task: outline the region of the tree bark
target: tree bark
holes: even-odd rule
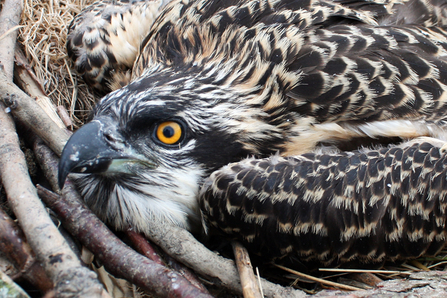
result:
[[[8,201],[22,228],[31,247],[36,254],[37,258],[44,266],[46,272],[55,286],[57,297],[104,297],[108,296],[98,281],[94,279],[95,274],[83,267],[60,234],[48,215],[44,206],[37,196],[37,192],[30,179],[24,155],[20,149],[18,137],[11,116],[6,113],[4,106],[0,102],[0,176],[7,195]],[[11,29],[19,23],[22,9],[22,2],[18,0],[5,0],[0,16],[0,32],[9,32],[3,37],[0,49],[0,60],[3,64],[0,76],[0,90],[7,86],[15,92],[25,94],[12,83],[14,59],[14,52],[17,36],[17,32]],[[0,94],[3,100],[12,100],[3,90]],[[77,285],[80,280],[85,287],[79,289]]]

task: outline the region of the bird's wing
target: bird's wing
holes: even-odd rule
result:
[[[127,70],[131,68],[139,52],[141,43],[149,31],[150,27],[160,11],[169,0],[138,0],[134,1],[106,0],[96,2],[86,8],[74,18],[70,25],[66,43],[68,55],[74,62],[74,67],[79,74],[83,76],[86,82],[99,91],[107,91],[111,88],[106,84],[114,81],[111,77],[116,73],[120,73],[119,78],[125,79]]]
[[[209,229],[221,231],[229,237],[241,240],[249,251],[271,260],[289,257],[304,260],[317,260],[326,264],[356,260],[369,263],[417,257],[423,254],[434,254],[444,247],[446,238],[446,180],[447,162],[445,152],[445,142],[429,138],[423,138],[398,146],[359,151],[349,153],[331,152],[309,153],[296,157],[284,158],[277,156],[265,159],[249,159],[226,166],[212,174],[205,183],[200,193],[200,202],[203,218]]]
[[[368,11],[372,13],[381,25],[400,25],[407,24],[420,25],[425,27],[438,26],[443,26],[447,25],[447,14],[446,9],[447,3],[443,0],[378,0],[374,1],[362,0],[335,0],[333,1],[355,10]]]
[[[144,43],[142,53],[134,66],[134,78],[142,76],[152,65],[160,64],[175,67],[186,65],[197,65],[220,70],[219,74],[224,78],[229,78],[224,82],[238,94],[250,88],[259,90],[256,105],[262,105],[272,124],[279,123],[284,134],[290,136],[285,151],[287,155],[302,153],[314,147],[319,142],[350,139],[354,136],[399,136],[407,138],[425,135],[437,136],[444,135],[447,95],[447,34],[442,26],[443,22],[441,6],[432,5],[432,1],[385,1],[386,8],[378,11],[371,8],[383,6],[381,1],[217,1],[177,1],[167,8],[157,20]],[[403,23],[402,17],[396,17],[415,5],[431,8],[418,11],[429,13],[428,18],[411,18]],[[427,27],[423,24],[437,20],[436,26]]]

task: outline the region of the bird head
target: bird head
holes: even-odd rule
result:
[[[256,105],[250,106],[240,97],[248,95],[220,85],[208,83],[203,74],[197,77],[187,72],[196,73],[191,70],[166,68],[147,73],[127,86],[111,93],[102,99],[95,108],[91,121],[74,133],[64,148],[59,165],[59,183],[62,188],[69,173],[76,173],[73,177],[87,204],[102,220],[118,229],[123,229],[130,226],[144,233],[148,217],[158,217],[167,222],[192,230],[199,226],[200,214],[196,198],[203,179],[216,169],[230,162],[238,160],[248,155],[261,153],[268,138],[275,144],[281,136],[280,130],[262,118],[270,116]],[[276,145],[265,147],[274,150]]]

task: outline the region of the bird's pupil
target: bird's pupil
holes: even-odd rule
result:
[[[166,138],[170,138],[173,137],[174,133],[175,133],[173,128],[168,126],[164,128],[163,129],[163,134]]]

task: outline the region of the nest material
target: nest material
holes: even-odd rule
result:
[[[74,124],[78,126],[83,123],[89,110],[91,111],[96,99],[93,93],[81,78],[76,75],[71,69],[70,61],[67,57],[65,45],[67,34],[67,29],[73,18],[85,7],[94,2],[93,0],[68,0],[64,1],[56,0],[25,0],[24,3],[21,26],[19,33],[19,41],[33,70],[42,84],[48,96],[56,106],[62,105],[68,110]]]

